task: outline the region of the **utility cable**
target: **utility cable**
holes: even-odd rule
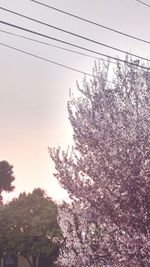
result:
[[[35,31],[33,31],[29,29],[21,27],[17,25],[12,24],[2,21],[0,21],[0,23],[4,24],[5,25],[19,29],[33,34],[47,38],[52,40],[55,41],[68,45],[72,46],[79,49],[83,50],[99,55],[103,56],[108,58],[108,55],[98,52],[95,51],[81,46],[65,41],[64,41],[60,39],[49,36]],[[109,58],[117,60],[118,59],[110,56],[109,57]],[[121,62],[123,62],[125,61],[120,59]]]
[[[7,31],[3,30],[0,30],[0,32],[4,33],[17,37],[27,40],[42,44],[52,47],[66,51],[70,52],[84,56],[95,59],[104,61],[108,62],[108,60],[104,59],[99,57],[93,56],[89,54],[84,53],[70,49],[60,46],[51,44],[46,42],[42,41],[32,38],[31,38],[17,34]],[[110,61],[109,61],[110,63],[115,64],[116,64],[116,62]]]
[[[13,46],[8,45],[0,42],[0,45],[13,50],[35,58],[51,63],[63,68],[68,69],[72,71],[73,71],[83,74],[87,76],[89,76],[93,78],[99,78],[99,76],[97,76],[93,74],[93,75],[88,73],[72,67],[62,64],[58,62],[56,62],[52,60],[50,60],[48,59],[37,55],[26,51],[15,47]],[[110,81],[106,79],[104,79],[104,81],[110,83],[110,84],[114,83],[115,85],[115,82],[114,81]]]
[[[29,32],[36,35],[50,39],[66,44],[68,44],[77,48],[79,48],[87,51],[90,52],[103,56],[108,58],[122,62],[128,64],[133,65],[137,67],[137,66],[143,69],[150,70],[150,68],[148,67],[143,66],[135,63],[133,62],[129,62],[126,60],[121,59],[113,57],[114,56],[109,56],[103,53],[97,52],[93,50],[81,47],[82,46],[75,45],[69,42],[63,41],[59,39],[55,38],[49,36],[32,30],[9,23],[8,22],[0,21],[0,23],[5,25],[13,27],[24,31]],[[146,62],[150,62],[150,60],[146,59],[146,58],[144,59],[148,61]]]
[[[100,42],[94,40],[83,36],[69,31],[63,29],[52,25],[32,18],[19,13],[15,12],[11,10],[5,9],[7,8],[0,7],[0,9],[16,15],[27,19],[38,23],[49,27],[54,29],[71,35],[85,40],[93,43],[96,44],[103,46],[116,51],[119,52],[126,54],[130,54],[131,56],[144,60],[148,61],[147,60],[146,58],[145,58],[132,53],[128,53],[127,51],[120,49],[117,48]]]
[[[31,56],[35,58],[37,58],[44,61],[51,63],[64,68],[80,73],[85,75],[93,77],[93,75],[88,73],[72,67],[62,64],[58,62],[53,61],[43,57],[37,55],[26,51],[12,46],[2,43],[0,43],[0,45],[11,49],[27,55]]]
[[[29,0],[31,1],[38,4],[48,8],[56,11],[61,13],[72,17],[83,21],[94,25],[108,30],[124,36],[134,39],[138,41],[140,41],[147,44],[150,44],[150,41],[145,40],[141,38],[134,36],[128,34],[115,29],[109,27],[98,23],[84,18],[79,16],[65,11],[61,9],[59,9],[53,6],[45,4],[39,1],[33,0]],[[142,2],[140,1],[136,0],[139,2]]]
[[[140,0],[134,0],[136,1],[150,8],[150,5]]]

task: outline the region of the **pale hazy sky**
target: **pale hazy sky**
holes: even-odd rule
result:
[[[0,46],[0,73],[1,73],[0,86],[0,160],[6,160],[14,165],[15,183],[16,188],[14,192],[5,198],[8,199],[22,191],[31,191],[36,187],[42,187],[55,199],[60,200],[66,197],[53,176],[54,166],[49,156],[47,146],[53,147],[59,144],[65,147],[72,142],[72,134],[68,119],[66,104],[69,97],[69,87],[76,93],[76,79],[81,83],[83,76],[78,73],[64,69],[49,63],[39,60],[4,47]],[[150,8],[141,5],[134,0],[52,0],[41,0],[41,2],[52,5],[56,7],[116,29],[142,38],[150,41],[149,29],[150,23]],[[149,58],[150,45],[145,44],[94,26],[51,10],[37,5],[29,0],[0,0],[0,6],[7,8],[20,13],[43,21],[90,38],[119,48]],[[12,36],[0,32],[0,42],[2,42],[44,57],[79,69],[86,72],[91,72],[93,65],[93,60],[85,57],[35,43]],[[67,41],[110,55],[124,56],[103,47],[57,31],[0,10],[0,16],[2,20],[46,34]],[[6,30],[26,36],[31,37],[57,45],[58,43],[38,37],[32,35],[0,24],[0,30]]]

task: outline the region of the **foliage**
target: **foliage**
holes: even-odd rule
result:
[[[0,161],[0,199],[2,202],[2,195],[1,195],[3,191],[10,192],[14,189],[14,186],[12,186],[12,183],[15,179],[13,173],[13,166],[11,165],[6,161]]]
[[[59,248],[59,240],[61,236],[60,229],[57,222],[57,206],[50,198],[46,196],[44,191],[40,189],[36,189],[31,193],[27,194],[23,193],[16,199],[12,200],[4,209],[2,213],[5,220],[5,230],[6,228],[5,236],[3,239],[3,243],[6,243],[6,245],[3,252],[10,254],[19,254],[25,257],[28,261],[31,267],[36,267],[43,256],[51,258],[52,262],[57,259]]]
[[[0,261],[5,251],[6,247],[7,237],[6,238],[7,234],[7,229],[6,225],[7,223],[7,219],[5,215],[4,216],[4,211],[5,207],[2,205],[0,205]]]
[[[55,161],[55,167],[57,171],[56,176],[63,187],[68,190],[70,197],[73,201],[72,208],[63,207],[60,211],[59,222],[66,240],[66,244],[60,258],[62,266],[72,267],[75,266],[85,266],[98,267],[110,265],[114,267],[146,267],[150,266],[150,159],[150,73],[139,67],[127,63],[121,64],[118,61],[111,82],[107,81],[112,69],[106,64],[94,66],[93,79],[88,82],[85,78],[83,82],[83,89],[78,88],[82,96],[76,99],[72,98],[68,104],[69,117],[74,133],[74,146],[71,151],[63,151],[59,148],[50,149],[51,158]],[[79,224],[75,223],[76,217]]]

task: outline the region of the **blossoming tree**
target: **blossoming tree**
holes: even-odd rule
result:
[[[59,222],[65,238],[65,245],[60,257],[60,261],[63,266],[73,267],[88,266],[96,267],[100,266],[127,267],[146,267],[150,266],[150,73],[144,69],[132,62],[121,64],[117,61],[112,78],[112,70],[111,66],[104,64],[95,66],[93,72],[93,79],[88,81],[84,78],[83,85],[83,90],[78,86],[81,96],[75,99],[73,97],[68,103],[69,118],[73,129],[74,147],[66,152],[58,148],[49,149],[51,156],[55,163],[55,167],[57,171],[56,176],[60,183],[69,193],[72,203],[70,207],[65,206],[60,209],[59,218]],[[111,83],[107,80],[111,78]]]

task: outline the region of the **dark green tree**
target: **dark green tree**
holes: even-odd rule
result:
[[[38,267],[41,262],[46,258],[50,259],[49,260],[50,266],[52,266],[58,255],[59,249],[59,241],[61,237],[60,229],[57,223],[57,205],[53,202],[51,198],[46,195],[44,191],[38,188],[31,193],[27,194],[23,193],[17,198],[13,200],[6,206],[4,208],[2,212],[3,214],[3,223],[5,220],[5,236],[3,236],[2,241],[3,253],[10,254],[20,255],[26,258],[31,267]],[[0,233],[3,232],[1,228]]]
[[[0,267],[1,267],[1,261],[6,248],[7,236],[7,230],[6,226],[7,222],[7,218],[5,213],[4,210],[5,212],[5,207],[2,203],[2,205],[0,205]]]
[[[11,165],[6,161],[0,161],[0,202],[2,202],[2,192],[7,191],[5,192],[10,192],[14,189],[14,185],[13,187],[12,183],[15,179],[14,175],[13,174],[13,166]]]

